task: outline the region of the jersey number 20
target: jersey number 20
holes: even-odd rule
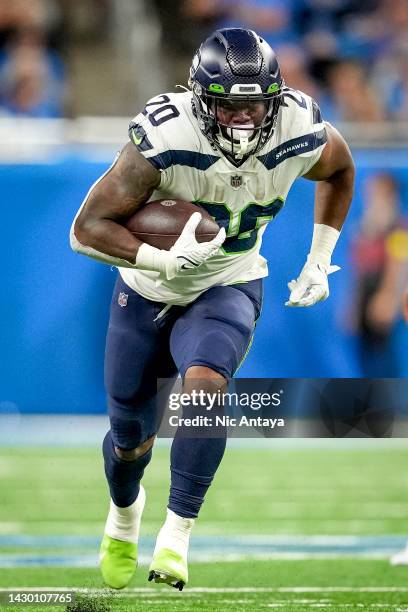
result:
[[[180,114],[178,110],[174,105],[169,103],[170,99],[167,95],[163,94],[158,96],[151,101],[147,103],[145,108],[142,112],[143,115],[148,115],[149,120],[152,125],[156,127],[169,120],[178,117]],[[151,111],[149,107],[154,107],[156,106],[159,107]]]

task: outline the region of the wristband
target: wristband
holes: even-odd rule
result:
[[[167,280],[173,279],[177,272],[177,260],[174,254],[168,251],[161,250],[146,243],[143,243],[138,250],[134,267],[143,270],[156,271],[165,276]]]
[[[320,263],[326,267],[329,267],[331,262],[331,257],[338,239],[340,235],[340,231],[330,226],[323,224],[314,224],[313,236],[310,251],[307,258],[308,263]]]

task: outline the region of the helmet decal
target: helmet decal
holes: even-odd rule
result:
[[[210,92],[211,91],[217,93],[225,93],[225,90],[223,85],[215,83],[211,83],[208,88]]]

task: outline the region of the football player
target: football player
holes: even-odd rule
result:
[[[188,90],[163,94],[151,99],[130,124],[129,140],[112,166],[90,190],[72,225],[71,239],[72,249],[120,269],[112,300],[106,350],[105,377],[111,428],[103,442],[105,471],[112,498],[101,548],[101,568],[105,583],[114,588],[125,588],[134,573],[137,556],[137,543],[145,493],[140,482],[151,457],[158,419],[156,404],[157,379],[173,379],[180,373],[186,390],[223,391],[246,354],[261,307],[263,278],[268,275],[266,260],[259,254],[265,227],[281,210],[293,181],[300,176],[317,182],[315,201],[315,221],[310,250],[300,275],[289,283],[288,307],[309,307],[329,296],[328,274],[337,267],[331,266],[331,257],[352,198],[354,167],[349,149],[337,130],[323,121],[318,105],[308,95],[285,86],[274,50],[253,31],[232,28],[216,31],[202,44],[193,59]],[[225,436],[187,438],[177,432],[171,448],[171,486],[166,518],[159,533],[148,577],[182,589],[188,579],[187,555],[190,532],[225,450]],[[198,244],[194,235],[201,214],[194,212],[170,252],[139,242],[122,223],[146,202],[163,198],[177,198],[201,204],[222,228],[212,241]]]

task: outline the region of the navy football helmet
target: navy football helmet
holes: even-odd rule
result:
[[[272,135],[281,102],[283,81],[277,59],[271,47],[253,31],[239,28],[227,28],[214,32],[200,47],[194,57],[190,72],[189,84],[193,94],[193,111],[197,119],[201,130],[214,148],[220,149],[235,165],[239,165],[250,155],[261,149]]]

